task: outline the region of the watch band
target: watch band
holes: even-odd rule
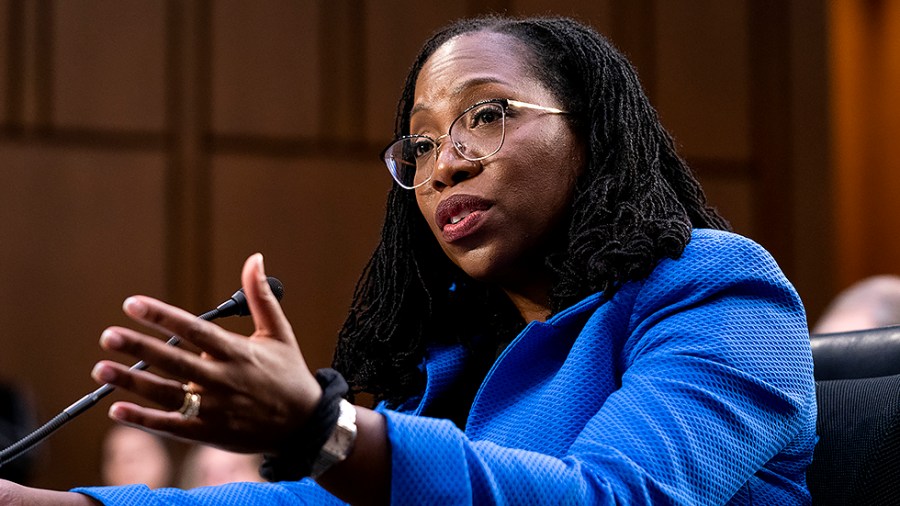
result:
[[[340,412],[337,422],[313,464],[310,476],[315,479],[334,465],[346,459],[352,451],[357,434],[356,417],[356,407],[345,399],[340,399]]]

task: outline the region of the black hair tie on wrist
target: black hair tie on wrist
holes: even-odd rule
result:
[[[312,467],[322,448],[335,428],[340,412],[340,401],[348,390],[348,386],[341,374],[330,368],[317,370],[315,377],[323,390],[322,396],[314,411],[301,429],[289,437],[277,455],[265,455],[259,471],[261,476],[269,482],[286,481],[295,481],[311,475]]]

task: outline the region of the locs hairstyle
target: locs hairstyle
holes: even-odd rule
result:
[[[602,292],[610,298],[623,282],[645,278],[662,258],[679,258],[689,240],[692,227],[729,230],[729,224],[708,206],[702,188],[684,161],[676,154],[671,136],[665,131],[643,91],[632,65],[603,37],[585,25],[567,18],[512,18],[492,16],[458,21],[439,31],[426,42],[410,70],[398,106],[395,136],[407,135],[417,78],[424,63],[438,47],[453,37],[480,30],[510,35],[532,51],[531,72],[558,98],[586,145],[586,167],[577,184],[567,229],[559,250],[547,256],[547,265],[556,276],[550,299],[555,313],[593,293]],[[421,368],[427,345],[458,342],[474,347],[474,341],[509,342],[523,323],[502,294],[467,277],[443,255],[418,209],[413,192],[394,185],[389,194],[381,240],[356,286],[350,313],[340,333],[333,366],[344,374],[354,391],[365,391],[394,405],[423,391],[424,373]]]

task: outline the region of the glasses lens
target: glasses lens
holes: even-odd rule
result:
[[[430,139],[423,136],[412,136],[400,140],[392,144],[384,153],[384,160],[390,173],[401,186],[411,189],[424,183],[431,175],[433,168],[433,163],[435,143]]]
[[[449,133],[456,148],[465,159],[472,161],[480,160],[495,154],[501,147],[504,139],[505,127],[505,114],[504,107],[498,103],[486,103],[476,105],[465,112],[452,123]]]

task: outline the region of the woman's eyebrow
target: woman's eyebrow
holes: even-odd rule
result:
[[[465,80],[453,87],[450,91],[450,95],[454,96],[458,95],[467,89],[487,84],[500,84],[510,86],[510,84],[505,81],[494,76],[479,76]],[[419,102],[413,106],[410,112],[410,117],[419,112],[429,110],[428,106]],[[500,97],[492,97],[495,98],[502,98]]]

